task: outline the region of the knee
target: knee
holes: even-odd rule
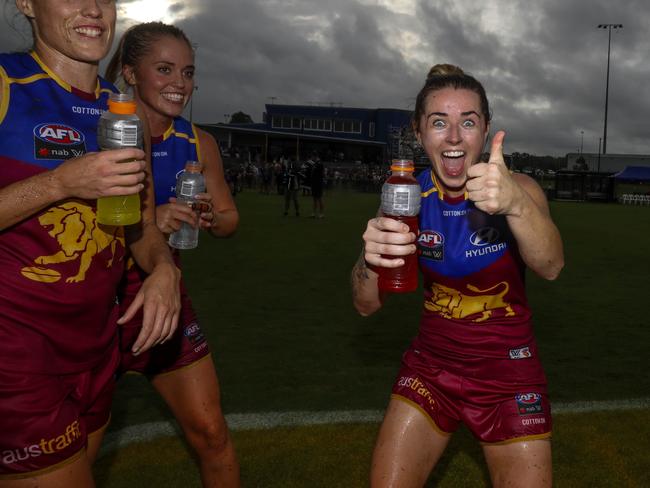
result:
[[[204,452],[208,452],[214,455],[220,455],[228,450],[231,442],[226,423],[221,419],[212,419],[193,426],[186,431],[187,440],[199,455]]]

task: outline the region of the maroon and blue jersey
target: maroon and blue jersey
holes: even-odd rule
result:
[[[118,375],[130,371],[152,376],[176,370],[194,363],[210,354],[208,344],[200,326],[183,281],[180,282],[181,306],[178,328],[170,340],[134,357],[131,349],[137,338],[142,326],[142,311],[138,312],[129,322],[120,327],[120,336],[121,363],[118,371]],[[178,175],[184,171],[186,160],[200,161],[200,154],[198,138],[195,127],[183,118],[177,117],[161,137],[152,138],[152,168],[155,191],[156,206],[168,203],[170,197],[175,196],[175,186]],[[120,309],[123,314],[132,302],[147,274],[129,260],[129,267],[120,294]],[[175,251],[174,256],[176,264],[180,269],[180,255]]]
[[[187,160],[200,161],[200,152],[198,136],[194,125],[181,117],[176,117],[171,125],[163,135],[152,139],[152,162],[155,190],[156,206],[170,202],[169,198],[175,196],[176,179],[184,170]]]
[[[419,263],[424,280],[424,304],[419,332],[412,345],[413,349],[436,365],[454,373],[472,377],[546,382],[539,360],[531,323],[531,313],[525,293],[525,265],[520,257],[516,243],[509,229],[505,216],[488,214],[476,208],[466,195],[454,198],[445,195],[435,178],[433,171],[429,169],[418,176],[422,191],[418,241]]]
[[[181,117],[176,117],[163,135],[151,138],[152,168],[155,192],[155,202],[156,206],[169,203],[169,197],[175,197],[176,178],[184,171],[186,160],[200,161],[200,153],[198,137],[195,126]],[[130,302],[139,289],[142,282],[146,275],[137,265],[132,266],[130,261],[126,282],[123,289],[122,309],[125,302]],[[180,266],[178,255],[176,255],[177,265]]]
[[[79,199],[68,199],[55,203],[20,222],[0,232],[0,268],[3,272],[3,284],[0,288],[0,355],[3,367],[13,370],[55,374],[71,373],[89,369],[99,363],[115,342],[116,288],[123,273],[125,248],[123,227],[97,225],[96,202]],[[109,94],[115,90],[111,84],[99,78],[93,94],[77,90],[59,78],[45,66],[35,53],[0,54],[0,73],[4,87],[0,112],[0,188],[55,168],[67,160],[97,150],[96,129],[99,118],[106,108]]]

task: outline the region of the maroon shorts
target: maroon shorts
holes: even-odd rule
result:
[[[75,374],[51,375],[17,372],[0,369],[0,480],[30,477],[54,469],[73,460],[82,453],[87,443],[87,436],[105,426],[110,418],[111,402],[115,384],[115,373],[120,357],[115,347],[98,366],[91,370]]]
[[[128,372],[137,372],[148,376],[152,376],[173,371],[192,364],[210,354],[207,341],[200,327],[190,299],[182,286],[181,291],[181,309],[178,328],[171,339],[164,343],[155,346],[137,356],[132,355],[131,349],[140,332],[142,317],[141,311],[128,323],[120,326],[120,344],[121,360],[118,375]]]
[[[434,366],[428,365],[415,351],[410,350],[405,353],[402,366],[392,390],[393,397],[406,401],[420,410],[429,418],[437,431],[444,434],[452,434],[462,421],[477,439],[485,443],[501,443],[550,437],[552,428],[551,409],[545,384],[532,384],[482,379],[460,376]]]

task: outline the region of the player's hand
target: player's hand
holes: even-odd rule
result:
[[[181,273],[177,267],[168,263],[157,265],[152,272],[144,281],[136,296],[122,317],[118,320],[118,324],[126,323],[133,317],[141,306],[143,310],[142,328],[132,348],[133,355],[138,355],[156,345],[170,339],[176,330],[181,306],[179,285]]]
[[[144,187],[145,171],[145,154],[142,150],[135,148],[120,149],[89,153],[79,157],[70,159],[54,169],[52,173],[58,188],[61,192],[61,199],[76,197],[86,199],[95,199],[101,197],[130,195],[139,193]]]
[[[522,197],[522,190],[512,177],[503,157],[503,141],[505,137],[505,131],[498,131],[493,138],[489,161],[475,164],[470,167],[467,173],[468,179],[466,185],[469,199],[473,201],[477,208],[489,214],[516,214],[516,208]]]
[[[388,217],[377,217],[368,221],[366,230],[363,235],[364,245],[364,257],[367,263],[376,266],[390,268],[395,268],[405,264],[405,260],[398,256],[406,256],[415,253],[417,248],[415,242],[417,236],[412,232],[410,232],[408,225],[404,223]],[[382,257],[382,255],[397,256],[397,258],[393,259]]]
[[[171,197],[168,204],[163,204],[156,207],[156,224],[160,231],[167,235],[180,229],[182,223],[186,223],[195,228],[198,224],[197,215],[192,206],[183,203],[179,203],[175,197]]]
[[[199,227],[202,229],[210,229],[214,224],[214,220],[215,216],[212,201],[212,196],[208,193],[200,193],[195,196],[196,203],[194,204],[195,208],[199,213]]]

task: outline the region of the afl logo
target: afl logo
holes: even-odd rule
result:
[[[515,397],[516,404],[519,415],[530,415],[539,414],[543,413],[542,400],[541,394],[537,393],[523,393],[521,394],[517,394]]]
[[[442,261],[444,257],[444,236],[438,232],[430,230],[423,230],[419,235],[417,240],[420,256],[422,258],[434,261]]]
[[[418,238],[418,242],[421,247],[429,248],[433,248],[442,244],[443,244],[443,237],[440,233],[433,231],[423,231]]]
[[[534,405],[538,403],[541,399],[541,395],[537,393],[526,393],[522,394],[517,394],[515,398],[517,402],[523,405]]]
[[[478,230],[471,235],[470,238],[471,243],[475,246],[483,246],[495,243],[499,240],[500,234],[498,230],[492,227],[485,227]]]
[[[82,133],[75,129],[69,126],[61,124],[46,123],[36,126],[34,129],[34,136],[47,143],[53,143],[59,145],[78,145],[83,143],[85,139]]]

